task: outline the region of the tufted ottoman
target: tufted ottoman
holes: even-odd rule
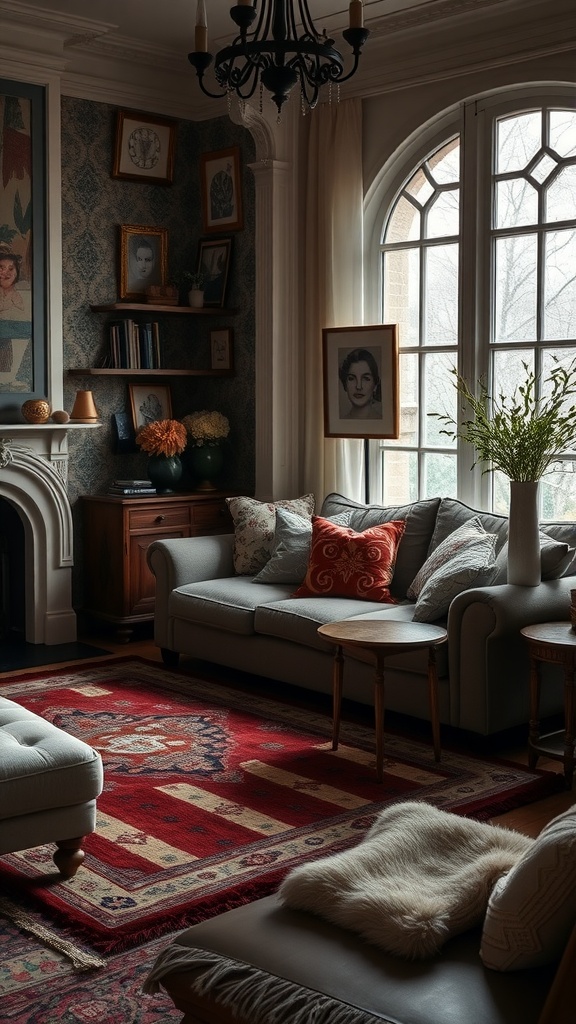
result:
[[[72,877],[84,859],[84,853],[81,848],[83,837],[94,830],[96,818],[96,800],[102,791],[103,769],[100,754],[86,744],[10,700],[0,697],[0,854],[19,851],[55,841],[58,848],[53,859],[61,875],[66,878]]]

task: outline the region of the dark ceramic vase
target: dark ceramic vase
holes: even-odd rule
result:
[[[167,494],[174,493],[175,486],[179,481],[182,475],[182,464],[178,455],[173,456],[151,455],[148,460],[147,467],[148,476],[153,486],[155,487],[158,494]]]
[[[214,480],[222,470],[224,455],[222,447],[217,444],[213,445],[205,444],[200,446],[194,446],[189,449],[189,466],[195,481],[194,488],[197,491],[217,490]]]

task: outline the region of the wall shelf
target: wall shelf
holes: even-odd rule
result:
[[[95,312],[153,312],[167,314],[181,314],[197,316],[229,316],[237,314],[237,310],[210,306],[195,308],[188,306],[178,306],[166,304],[138,303],[113,302],[106,304],[90,305],[91,310]]]
[[[114,376],[147,377],[192,376],[230,376],[230,370],[200,369],[162,369],[98,368],[70,368],[67,373],[72,376]]]

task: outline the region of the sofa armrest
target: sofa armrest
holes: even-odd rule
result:
[[[187,538],[178,538],[153,541],[149,546],[146,553],[147,562],[156,580],[154,620],[154,640],[161,647],[172,651],[171,633],[168,611],[169,598],[173,590],[184,585],[218,578],[226,578],[235,575],[233,556],[234,533]]]
[[[528,663],[527,647],[519,632],[524,626],[545,621],[570,621],[570,590],[576,587],[576,577],[568,576],[560,579],[541,582],[537,587],[505,585],[470,589],[456,596],[451,603],[447,623],[448,635],[451,723],[460,727],[487,733],[493,731],[488,720],[498,695],[501,707],[507,693],[511,692],[511,676],[515,675],[523,687]]]

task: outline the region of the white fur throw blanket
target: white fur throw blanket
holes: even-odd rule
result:
[[[356,847],[295,868],[282,882],[278,895],[289,907],[310,911],[336,924],[359,933],[366,939],[390,952],[407,958],[418,959],[434,955],[449,938],[482,922],[492,888],[498,878],[511,869],[535,840],[513,831],[464,818],[422,802],[410,801],[395,804],[382,811],[366,836]]]

